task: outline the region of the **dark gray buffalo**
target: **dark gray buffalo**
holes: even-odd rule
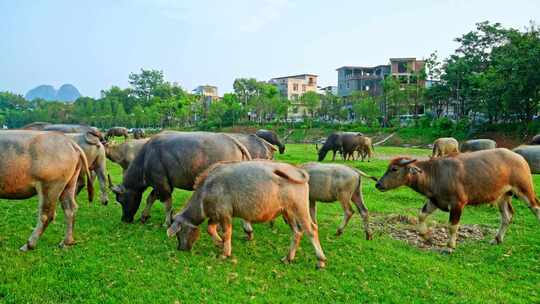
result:
[[[348,156],[352,156],[359,144],[359,139],[363,136],[362,133],[354,132],[334,132],[328,136],[326,140],[321,149],[318,149],[318,161],[323,161],[329,151],[333,152],[332,162],[335,158],[336,152],[340,152],[344,160]]]
[[[25,199],[39,195],[39,212],[37,224],[26,244],[20,248],[24,251],[34,249],[39,238],[56,215],[56,204],[59,199],[65,213],[66,226],[65,238],[60,245],[65,246],[74,244],[73,233],[74,220],[77,207],[75,197],[77,182],[81,170],[88,176],[88,164],[84,153],[78,145],[61,133],[24,130],[11,130],[9,131],[0,131],[0,183],[0,198],[7,199]]]
[[[106,131],[105,138],[107,140],[113,137],[123,136],[127,141],[128,137],[128,129],[124,127],[113,127]]]
[[[107,174],[105,149],[98,137],[97,137],[91,133],[70,133],[65,134],[78,144],[84,152],[87,159],[90,171],[92,175],[91,179],[91,183],[86,186],[94,188],[93,187],[94,178],[97,177],[100,187],[100,202],[104,205],[108,205],[108,200],[106,178]],[[79,178],[77,193],[79,193],[84,185],[84,179]],[[92,194],[93,190],[91,190]]]
[[[137,154],[141,151],[143,146],[147,143],[149,139],[145,138],[146,139],[139,139],[126,141],[122,143],[118,144],[112,144],[110,143],[105,146],[106,157],[113,162],[117,163],[122,167],[124,171],[128,168],[130,163],[134,160]]]
[[[270,143],[270,144],[278,146],[280,155],[281,154],[283,154],[285,150],[285,146],[280,140],[277,134],[273,131],[264,129],[261,129],[256,132],[256,135]]]
[[[144,223],[149,217],[149,212],[154,200],[158,199],[165,203],[165,222],[167,226],[171,224],[172,194],[174,188],[192,190],[196,177],[213,164],[224,161],[250,160],[251,156],[246,148],[240,142],[229,135],[220,133],[164,131],[152,137],[137,155],[124,174],[122,184],[113,186],[112,190],[116,195],[116,199],[123,207],[122,222],[133,222],[134,216],[139,208],[143,192],[149,187],[153,189],[141,218]]]
[[[140,128],[137,128],[133,129],[133,135],[134,139],[142,139],[146,137],[144,129]]]
[[[474,140],[469,140],[461,144],[460,151],[463,152],[471,152],[483,150],[494,149],[496,148],[496,143],[494,140],[488,139],[472,139]]]

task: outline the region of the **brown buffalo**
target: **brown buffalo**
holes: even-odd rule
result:
[[[108,199],[106,179],[107,175],[105,149],[98,137],[91,133],[67,133],[66,135],[78,144],[84,152],[88,162],[90,172],[92,176],[91,181],[86,187],[93,187],[94,178],[97,177],[100,187],[100,200],[103,205],[108,205]],[[84,180],[81,175],[78,182],[77,193],[81,191],[84,186]]]
[[[324,267],[326,258],[320,245],[317,226],[312,220],[309,213],[308,200],[309,189],[308,184],[309,177],[305,171],[288,164],[274,162],[263,160],[222,163],[214,166],[197,178],[195,186],[196,190],[183,210],[174,217],[174,221],[167,232],[168,236],[177,235],[179,244],[178,248],[182,250],[190,250],[200,234],[198,226],[208,218],[208,232],[218,246],[223,247],[223,257],[227,258],[231,256],[232,217],[237,217],[249,222],[267,222],[282,214],[294,234],[289,252],[283,261],[288,262],[293,261],[303,233],[305,231],[314,246],[318,262],[318,267]],[[223,230],[223,239],[217,232],[218,224]]]
[[[105,139],[102,133],[95,127],[90,126],[86,125],[72,124],[53,124],[45,122],[34,122],[23,127],[20,129],[31,130],[54,131],[65,133],[90,133],[99,138],[101,142],[105,142]]]
[[[118,144],[107,144],[105,147],[106,157],[113,162],[117,163],[122,167],[124,171],[128,168],[130,163],[134,160],[136,156],[149,139],[145,138],[146,139],[141,139],[131,140]]]
[[[361,176],[367,177],[377,182],[377,179],[364,173],[360,170],[339,164],[324,164],[312,162],[299,166],[309,174],[309,190],[310,214],[314,222],[317,223],[316,210],[316,202],[333,202],[338,201],[341,203],[344,213],[342,222],[335,235],[341,235],[353,214],[350,203],[352,201],[356,206],[363,220],[365,236],[368,240],[372,238],[369,222],[368,209],[365,207],[361,190]]]
[[[455,138],[449,137],[445,138],[439,138],[435,140],[433,144],[432,157],[440,157],[455,153],[459,153],[459,144],[458,142]]]
[[[535,194],[529,167],[524,158],[509,150],[501,148],[489,150],[458,154],[442,158],[435,158],[425,161],[420,161],[403,157],[394,159],[389,165],[385,174],[376,184],[377,189],[384,191],[393,189],[405,185],[428,198],[420,213],[418,223],[418,229],[421,236],[428,238],[429,234],[425,221],[428,216],[437,209],[450,212],[450,222],[448,248],[455,248],[459,223],[463,208],[467,205],[476,205],[486,203],[497,203],[501,214],[501,222],[500,227],[492,243],[501,243],[514,214],[511,203],[512,195],[515,195],[526,203],[540,221],[540,203]]]
[[[65,246],[74,244],[73,231],[74,221],[77,205],[75,198],[77,180],[81,171],[89,177],[87,160],[84,153],[78,145],[61,133],[23,130],[0,131],[0,149],[2,157],[0,159],[0,198],[9,199],[25,199],[39,195],[39,215],[36,227],[25,245],[21,247],[22,251],[34,249],[39,238],[56,215],[56,204],[59,199],[65,213],[66,226],[65,238],[60,245]]]
[[[357,151],[358,155],[356,159],[360,158],[363,162],[367,157],[368,163],[373,156],[374,152],[374,147],[372,141],[372,139],[366,136],[359,136],[358,139],[358,145],[355,150]]]

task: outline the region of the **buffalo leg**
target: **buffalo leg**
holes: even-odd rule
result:
[[[223,230],[223,247],[222,258],[229,258],[232,254],[232,246],[231,242],[232,236],[232,226],[231,219],[229,218],[224,218],[221,223],[221,226]]]
[[[164,225],[165,227],[169,227],[172,223],[172,198],[173,197],[169,196],[162,202],[164,203],[165,213],[165,221]]]
[[[333,154],[332,161],[335,161],[336,152],[337,151],[333,150]]]
[[[246,238],[249,242],[250,241],[253,239],[253,229],[251,223],[245,220],[242,220],[242,225],[243,229],[246,234]]]
[[[303,233],[299,230],[298,225],[294,219],[284,215],[284,217],[286,217],[290,227],[293,234],[292,236],[291,243],[287,256],[286,256],[281,260],[286,263],[290,263],[295,257],[297,249],[299,246]]]
[[[156,191],[152,190],[148,197],[147,197],[145,209],[143,211],[141,215],[141,222],[144,223],[150,218],[150,215],[151,209],[154,203],[157,199]]]
[[[310,216],[312,220],[313,223],[317,223],[317,210],[316,201],[314,200],[310,200],[309,203]]]
[[[500,227],[495,237],[496,238],[490,242],[493,244],[499,244],[503,242],[505,234],[513,218],[514,212],[513,208],[511,204],[511,196],[505,195],[499,203],[498,205],[501,217]]]
[[[107,205],[108,203],[107,187],[106,180],[107,172],[106,174],[105,161],[104,159],[99,166],[93,171],[92,172],[92,176],[93,176],[97,175],[98,183],[99,181],[100,191],[100,201],[103,205]],[[93,177],[92,179],[92,184],[93,182]]]
[[[339,200],[342,206],[344,212],[342,221],[336,232],[336,236],[338,236],[342,234],[354,212],[351,208],[350,201],[350,197],[344,198],[343,197]]]
[[[315,253],[318,260],[317,267],[320,268],[324,268],[326,264],[326,258],[324,253],[320,244],[318,232],[318,226],[310,221],[308,221],[306,217],[303,217],[301,225],[304,231],[307,235],[311,242],[315,250]]]
[[[221,237],[219,235],[217,230],[218,226],[218,223],[213,222],[209,222],[208,225],[207,230],[208,234],[212,237],[214,244],[219,247],[223,247],[223,241]]]
[[[26,244],[19,249],[22,251],[26,251],[31,250],[35,248],[38,240],[48,226],[50,222],[54,220],[56,213],[56,204],[58,200],[61,189],[64,185],[46,186],[39,184],[36,186],[39,197],[39,204],[38,219],[37,224]]]
[[[68,246],[75,244],[73,234],[73,230],[75,222],[75,214],[78,207],[75,198],[75,192],[78,173],[77,175],[76,173],[72,179],[65,188],[60,198],[65,217],[66,226],[66,230],[64,240],[60,244],[61,247]]]
[[[351,200],[353,201],[357,208],[362,218],[364,229],[366,240],[371,240],[372,238],[372,233],[369,224],[369,214],[368,210],[365,205],[363,200],[363,196],[361,190],[361,186],[359,186],[359,187],[353,194]]]
[[[418,216],[418,219],[417,230],[419,234],[423,239],[428,240],[430,239],[430,235],[431,233],[428,228],[426,222],[427,217],[433,213],[437,208],[435,204],[433,204],[429,198],[422,208]]]
[[[447,245],[449,248],[454,249],[456,246],[457,237],[459,228],[459,223],[463,208],[461,204],[458,203],[451,208],[450,213],[450,218],[449,223],[450,221],[449,232],[449,239]]]

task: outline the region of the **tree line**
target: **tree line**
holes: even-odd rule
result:
[[[0,124],[13,128],[35,121],[46,121],[56,123],[82,123],[105,128],[117,125],[132,127],[159,128],[217,128],[239,124],[262,123],[283,123],[288,121],[289,114],[304,109],[304,120],[308,122],[318,121],[336,123],[355,121],[371,127],[399,126],[404,113],[417,119],[422,114],[424,120],[435,120],[444,116],[456,121],[488,122],[492,124],[507,123],[529,123],[537,116],[540,97],[540,35],[538,27],[533,23],[523,30],[502,27],[499,23],[482,22],[477,24],[475,29],[455,39],[459,46],[448,58],[440,60],[436,52],[430,55],[423,69],[405,80],[390,76],[382,81],[382,95],[373,97],[365,92],[355,92],[350,96],[342,98],[329,93],[307,92],[297,100],[287,100],[273,84],[251,78],[236,79],[233,84],[234,93],[225,93],[220,100],[206,104],[203,97],[185,90],[177,84],[166,81],[162,71],[142,69],[129,75],[129,87],[125,88],[114,86],[101,92],[100,98],[80,97],[73,104],[40,100],[29,101],[19,95],[0,91]]]

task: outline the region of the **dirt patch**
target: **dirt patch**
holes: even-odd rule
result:
[[[417,219],[406,215],[386,214],[371,214],[370,219],[370,225],[374,232],[381,232],[389,235],[393,238],[398,240],[407,242],[408,244],[424,250],[443,251],[447,248],[446,244],[448,240],[447,225],[434,222],[435,221],[428,222],[428,226],[431,231],[431,240],[427,241],[420,237],[416,229]],[[465,242],[476,241],[481,241],[494,235],[496,230],[482,225],[472,224],[465,224],[460,226],[458,233],[458,244]]]

